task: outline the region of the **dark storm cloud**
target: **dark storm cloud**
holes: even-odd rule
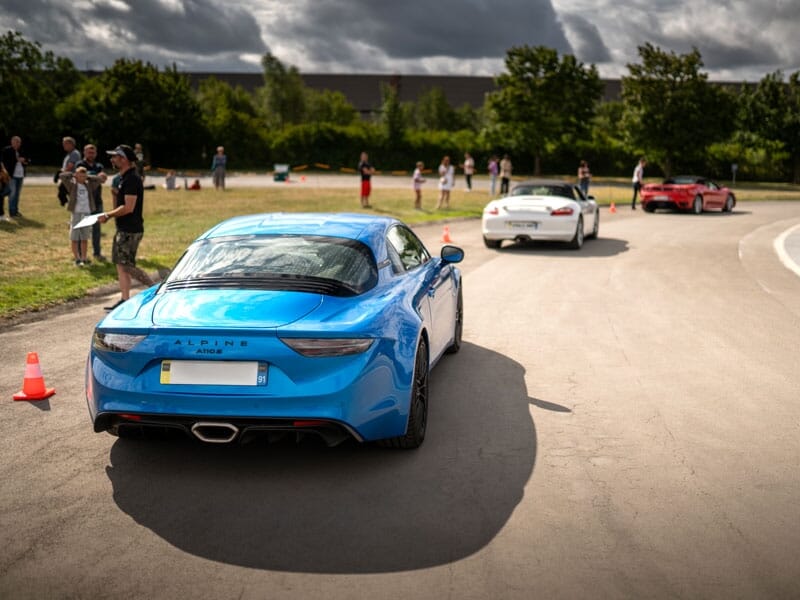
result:
[[[733,67],[739,68],[758,67],[780,63],[780,57],[773,46],[768,42],[755,39],[736,39],[730,36],[722,36],[722,39],[715,39],[709,35],[699,39],[693,35],[682,36],[668,35],[653,35],[653,43],[664,49],[679,53],[691,52],[692,48],[697,48],[702,58],[705,70],[727,69]]]
[[[349,0],[345,2],[297,0],[293,11],[279,18],[267,26],[271,35],[302,39],[309,59],[315,62],[350,62],[358,70],[360,57],[368,61],[370,52],[377,52],[390,59],[410,60],[431,57],[449,57],[463,59],[502,58],[509,47],[523,44],[549,46],[568,53],[571,49],[549,0],[464,0],[458,3],[411,0],[404,2],[381,2],[373,0]]]
[[[610,52],[601,37],[598,29],[596,25],[587,21],[584,17],[573,14],[564,16],[563,20],[572,34],[570,38],[573,44],[576,57],[582,61],[590,63],[603,63],[611,60]]]
[[[151,0],[92,2],[55,3],[43,0],[32,0],[5,8],[2,22],[7,28],[19,30],[27,39],[38,41],[58,55],[68,56],[81,68],[84,62],[98,67],[101,63],[106,65],[121,57],[135,58],[161,65],[175,63],[183,65],[190,61],[193,68],[224,63],[230,68],[244,67],[238,56],[242,54],[264,54],[267,50],[254,17],[247,9],[224,6],[210,0],[185,0],[174,2]]]

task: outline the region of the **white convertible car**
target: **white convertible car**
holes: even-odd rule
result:
[[[592,195],[585,197],[577,185],[557,180],[530,180],[515,185],[509,196],[490,201],[484,209],[482,219],[482,232],[485,245],[490,248],[500,248],[503,240],[513,240],[518,242],[539,241],[567,241],[572,249],[581,249],[585,238],[596,238],[599,230],[599,212],[597,203]]]

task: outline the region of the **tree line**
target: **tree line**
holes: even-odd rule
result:
[[[0,140],[19,134],[34,164],[61,164],[61,138],[66,135],[109,149],[120,143],[144,143],[151,166],[167,169],[208,169],[215,146],[224,145],[232,168],[268,170],[274,162],[352,169],[361,150],[368,151],[373,162],[383,171],[407,170],[419,160],[435,167],[445,154],[457,159],[470,151],[481,171],[491,155],[511,154],[517,173],[572,173],[581,159],[588,160],[595,175],[628,176],[638,156],[647,156],[650,174],[701,173],[725,179],[736,165],[737,178],[800,182],[800,71],[785,77],[781,70],[768,74],[755,84],[711,84],[697,48],[683,55],[648,44],[639,47],[639,62],[627,65],[620,101],[602,101],[603,87],[596,68],[544,46],[519,46],[507,50],[504,71],[495,79],[496,87],[480,108],[451,106],[440,88],[429,89],[414,102],[401,102],[391,84],[381,87],[382,102],[368,119],[362,118],[341,92],[306,88],[297,69],[268,54],[262,57],[263,85],[251,92],[210,77],[193,89],[186,74],[137,60],[120,59],[96,76],[86,77],[66,58],[57,56],[12,30],[0,36]]]

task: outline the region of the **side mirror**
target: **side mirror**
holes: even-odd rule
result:
[[[587,200],[591,200],[596,201],[596,200],[595,196],[591,195],[586,196]]]
[[[451,245],[446,245],[441,248],[440,256],[442,260],[449,263],[457,263],[462,261],[464,257],[464,252],[461,248]]]

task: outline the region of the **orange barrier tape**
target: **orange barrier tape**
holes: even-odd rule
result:
[[[404,170],[398,170],[390,172],[393,175],[407,175],[408,173],[408,171]]]
[[[299,165],[301,166],[292,167],[291,170],[294,171],[299,171],[306,170],[308,167],[308,165]]]
[[[356,169],[354,169],[346,167],[343,167],[339,169],[341,172],[350,173],[357,173]]]
[[[316,168],[326,169],[330,169],[330,165],[325,164],[321,163],[314,163],[314,166],[318,167]]]

